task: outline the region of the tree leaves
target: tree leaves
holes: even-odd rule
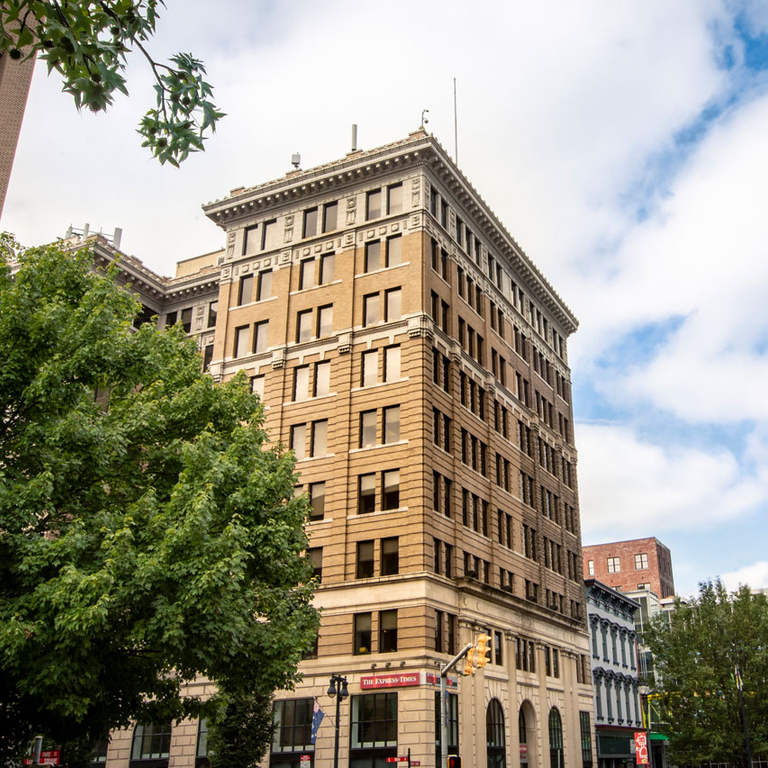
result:
[[[201,61],[186,53],[178,53],[170,58],[170,65],[155,61],[144,44],[154,36],[161,0],[103,0],[96,2],[73,0],[63,3],[45,0],[8,0],[0,5],[0,54],[7,51],[12,58],[19,58],[23,48],[28,56],[37,55],[46,61],[49,74],[55,70],[63,77],[63,90],[71,94],[78,109],[87,108],[96,112],[105,110],[113,103],[115,91],[128,95],[124,74],[127,54],[136,48],[145,56],[155,76],[156,107],[148,110],[140,122],[138,131],[144,139],[143,143],[160,162],[178,166],[192,152],[203,150],[207,131],[215,132],[216,123],[225,115],[210,100],[213,88],[203,79],[205,69]]]

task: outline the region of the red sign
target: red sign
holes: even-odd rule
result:
[[[420,684],[420,677],[419,673],[407,673],[403,674],[399,674],[376,676],[365,676],[361,677],[360,682],[361,689],[365,690],[381,688],[398,687],[416,686]],[[408,758],[401,758],[404,760]]]
[[[440,675],[433,673],[425,673],[425,680],[426,684],[431,685],[440,685]],[[447,688],[453,688],[457,687],[457,678],[446,677]],[[413,765],[413,760],[411,764]]]
[[[387,763],[388,762],[405,762],[408,760],[407,756],[399,756],[397,757],[390,757],[386,758]]]
[[[527,763],[528,759],[528,748],[527,744],[520,744],[519,747],[520,761]]]
[[[38,765],[58,765],[60,760],[60,750],[43,750],[40,754],[40,760]],[[23,760],[24,765],[35,765],[34,761],[32,757],[30,757]]]
[[[409,765],[412,767],[417,767],[421,765],[420,761],[412,760],[411,760]]]
[[[649,765],[647,741],[647,734],[644,730],[638,732],[634,732],[634,738],[636,750],[636,763],[639,765]]]
[[[307,763],[311,762],[311,756],[309,755],[301,755],[300,758],[300,763]]]

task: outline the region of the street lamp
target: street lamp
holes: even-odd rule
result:
[[[347,681],[346,677],[334,673],[331,677],[327,693],[332,698],[336,696],[336,712],[335,733],[334,756],[334,768],[338,768],[339,735],[340,721],[340,706],[342,701],[348,697]]]

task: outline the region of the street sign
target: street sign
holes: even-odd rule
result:
[[[60,761],[60,750],[43,750],[40,754],[40,760],[38,765],[58,765]],[[35,765],[34,761],[32,757],[28,757],[23,760],[23,765]]]
[[[421,765],[420,761],[411,760],[410,762],[410,766],[415,766],[417,767]]]
[[[306,754],[300,756],[300,763],[307,763],[311,762],[311,756]]]
[[[390,757],[386,758],[387,763],[388,762],[407,762],[408,759],[407,756],[398,756],[396,757]]]

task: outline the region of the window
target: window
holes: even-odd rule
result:
[[[307,550],[307,557],[313,569],[313,577],[317,579],[318,583],[322,581],[322,547],[315,547]]]
[[[378,761],[373,762],[374,757],[379,751],[366,754],[370,759],[364,762],[356,758],[354,750],[364,748],[378,748],[391,747],[387,755],[395,756],[394,750],[397,746],[397,692],[386,692],[352,696],[351,707],[352,714],[351,723],[351,737],[350,746],[353,751],[350,757],[350,766],[379,766]]]
[[[320,420],[312,423],[312,437],[311,456],[315,457],[327,455],[327,444],[328,420]]]
[[[257,394],[262,401],[264,397],[264,391],[265,375],[258,375],[251,378],[251,389],[252,393]]]
[[[620,557],[608,557],[607,560],[607,569],[608,573],[619,573],[621,570],[620,561]]]
[[[335,254],[326,254],[321,257],[320,264],[320,284],[327,284],[332,282],[335,278]]]
[[[365,448],[376,446],[376,434],[377,410],[361,411],[360,418],[360,439],[359,448]]]
[[[217,319],[218,301],[213,301],[209,303],[208,312],[208,319],[207,326],[208,328],[215,327]]]
[[[549,728],[550,764],[550,768],[564,768],[563,738],[562,729],[562,724],[559,712],[556,707],[552,707],[549,714],[548,724]]]
[[[169,758],[172,725],[170,721],[163,723],[155,723],[146,725],[140,724],[136,725],[134,732],[131,760],[156,760]]]
[[[290,438],[290,447],[294,452],[297,461],[305,458],[306,432],[306,424],[298,424],[291,427]]]
[[[400,355],[400,346],[396,345],[385,348],[384,353],[384,381],[389,382],[399,380],[401,376]]]
[[[374,190],[368,192],[366,196],[366,220],[378,218],[382,215],[382,197],[381,190]]]
[[[300,262],[299,271],[299,290],[309,289],[315,286],[315,259],[306,259]]]
[[[311,237],[317,235],[318,215],[318,208],[314,207],[304,211],[303,237]]]
[[[374,351],[364,352],[362,356],[362,364],[361,385],[365,387],[376,384],[378,380],[378,351]]]
[[[595,573],[594,560],[588,560],[588,572],[590,576],[594,576]]]
[[[387,246],[387,267],[399,266],[402,262],[402,236],[399,235],[388,238],[386,242]]]
[[[277,239],[277,220],[272,220],[264,222],[262,230],[262,239],[261,246],[262,250],[271,249],[277,247],[278,244]]]
[[[166,314],[165,323],[165,328],[169,328],[176,324],[177,320],[177,312],[170,312]]]
[[[635,560],[635,570],[643,570],[648,569],[649,565],[648,560],[648,556],[645,552],[641,554],[635,554],[634,558]]]
[[[241,357],[249,354],[250,350],[249,342],[250,340],[250,326],[240,326],[235,329],[234,357]]]
[[[377,240],[366,243],[365,248],[365,260],[364,271],[367,273],[380,269],[381,265],[381,242]]]
[[[592,754],[592,741],[591,734],[590,713],[587,711],[581,711],[579,715],[582,758],[582,762],[583,768],[589,768],[593,765]]]
[[[381,564],[380,568],[382,576],[391,575],[395,575],[399,573],[399,537],[389,537],[381,540]]]
[[[267,351],[268,332],[268,321],[264,321],[254,324],[254,330],[255,334],[254,339],[254,353],[260,353]]]
[[[493,647],[494,659],[494,663],[497,665],[503,665],[502,637],[502,633],[497,630],[494,633]]]
[[[273,720],[274,726],[271,749],[272,753],[301,752],[310,752],[314,750],[311,738],[311,729],[314,705],[314,699],[310,698],[302,699],[280,700],[274,701]],[[279,764],[285,764],[282,759]]]
[[[238,300],[238,305],[243,305],[252,302],[254,276],[252,275],[241,276],[239,283]]]
[[[326,305],[318,308],[317,327],[317,337],[322,338],[332,335],[333,315],[333,309],[332,305]]]
[[[106,763],[109,743],[109,738],[103,738],[96,742],[90,754],[90,764],[101,764]],[[201,726],[205,721],[204,720],[200,722]]]
[[[361,541],[357,543],[357,559],[356,578],[360,579],[373,577],[374,573],[374,542],[370,540],[368,541]]]
[[[387,188],[387,213],[390,215],[400,213],[403,208],[403,186],[401,182],[397,184],[391,185]]]
[[[358,514],[364,514],[373,512],[375,508],[375,495],[376,477],[375,472],[359,476],[359,493]]]
[[[266,270],[259,273],[257,301],[261,301],[271,297],[272,274],[272,270]]]
[[[314,388],[313,396],[317,397],[326,396],[330,393],[330,367],[331,365],[329,361],[315,363]]]
[[[213,358],[214,347],[213,343],[205,346],[204,350],[203,367],[204,372],[208,371]]]
[[[390,470],[383,472],[383,487],[382,510],[390,510],[399,508],[399,470]]]
[[[309,398],[309,366],[300,366],[294,369],[294,375],[293,398],[294,401],[303,400]]]
[[[364,297],[363,323],[365,327],[379,322],[380,316],[379,303],[380,305],[380,297],[378,293],[370,294]]]
[[[258,227],[256,224],[255,226],[247,227],[244,232],[244,240],[243,255],[249,255],[257,252],[259,246],[258,231]]]
[[[506,753],[505,742],[505,735],[504,716],[502,707],[498,699],[494,698],[488,704],[486,715],[486,733],[487,755],[487,764],[488,768],[505,768],[505,757]]]
[[[299,343],[309,341],[311,338],[312,326],[312,310],[299,311],[297,315],[296,336],[296,342]]]
[[[360,655],[370,654],[371,650],[371,613],[354,614],[354,655]]]
[[[397,650],[397,610],[387,610],[379,613],[379,652],[383,653],[388,652],[393,652]]]
[[[394,406],[383,409],[383,440],[384,444],[398,442],[400,439],[400,406]]]
[[[337,222],[338,220],[338,203],[335,202],[324,205],[323,233],[336,230],[338,226]]]
[[[401,316],[402,292],[400,288],[387,290],[385,293],[385,320],[388,322],[399,320]]]
[[[309,484],[309,494],[311,507],[310,514],[310,520],[322,520],[324,516],[325,494],[325,482],[317,482]]]
[[[458,712],[458,695],[454,693],[449,693],[446,702],[446,721],[448,736],[448,754],[455,755],[459,753],[459,732],[458,727],[459,723]],[[442,763],[441,740],[441,700],[439,691],[435,691],[435,765],[439,767]],[[448,653],[454,653],[451,649]]]

